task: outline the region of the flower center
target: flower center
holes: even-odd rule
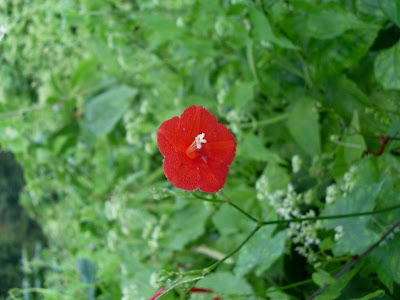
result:
[[[197,156],[197,150],[201,149],[202,148],[202,144],[208,142],[204,139],[205,135],[206,134],[202,133],[195,137],[195,139],[191,145],[187,148],[186,153],[188,157],[193,159],[194,158]]]

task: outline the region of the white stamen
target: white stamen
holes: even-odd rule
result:
[[[202,147],[202,143],[206,143],[207,141],[204,139],[205,135],[206,134],[202,133],[198,135],[195,139],[196,147],[197,149],[201,149]]]

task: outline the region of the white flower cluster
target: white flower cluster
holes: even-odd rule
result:
[[[257,197],[259,201],[267,200],[270,204],[280,216],[287,220],[294,218],[302,218],[315,217],[316,215],[314,211],[310,210],[304,214],[300,211],[300,205],[306,201],[311,203],[312,193],[306,193],[305,195],[296,193],[292,184],[288,184],[287,191],[279,190],[271,192],[267,177],[263,174],[256,183]],[[307,221],[296,223],[289,223],[288,234],[293,243],[297,244],[296,248],[295,248],[298,253],[306,257],[309,262],[312,262],[316,260],[313,247],[319,245],[321,241],[318,235],[318,230],[322,229],[322,224],[319,220],[315,222]]]
[[[17,130],[11,127],[6,127],[4,131],[5,136],[9,139],[12,140],[18,137],[18,135],[19,135]]]
[[[336,200],[342,196],[347,196],[348,193],[351,192],[357,182],[358,170],[356,166],[352,166],[347,173],[345,173],[343,177],[343,181],[339,184],[333,184],[329,185],[326,189],[326,195],[325,200],[327,204],[333,203]]]
[[[220,90],[217,95],[217,100],[219,104],[224,104],[225,102],[225,100],[228,94],[228,90],[227,88],[224,88],[220,89]]]
[[[297,155],[297,154],[293,156],[291,160],[292,168],[293,173],[298,173],[301,169],[303,161],[302,160],[299,155]]]
[[[138,300],[136,297],[138,290],[137,286],[133,283],[124,283],[122,289],[122,296],[121,300]],[[142,299],[144,300],[143,296],[140,300],[141,300]]]
[[[343,226],[338,226],[334,229],[335,231],[334,240],[337,241],[342,238],[344,234],[343,230]]]
[[[135,144],[139,144],[141,141],[139,132],[138,127],[142,125],[143,120],[143,116],[139,115],[136,114],[133,110],[129,110],[123,117],[124,124],[126,129],[126,134],[125,138],[128,144],[135,145]]]
[[[352,166],[349,171],[344,174],[343,181],[343,186],[342,188],[344,192],[344,195],[347,195],[347,193],[351,192],[357,182],[358,169],[356,166]]]
[[[149,110],[149,106],[148,101],[144,100],[141,104],[139,111],[130,110],[125,113],[123,117],[123,121],[125,126],[126,132],[125,139],[128,144],[143,147],[144,151],[149,154],[153,154],[156,149],[156,142],[157,138],[156,136],[156,132],[152,131],[150,132],[146,123],[146,119],[144,114]]]
[[[326,190],[326,195],[325,200],[327,204],[328,204],[332,203],[342,195],[342,192],[339,187],[335,184],[332,184],[328,186]]]
[[[214,27],[216,34],[223,37],[226,32],[227,28],[225,27],[229,26],[226,21],[225,18],[221,17],[219,17],[217,21],[215,23]]]
[[[150,221],[145,223],[144,228],[142,234],[142,238],[147,241],[148,244],[150,248],[154,251],[156,251],[159,247],[159,241],[163,236],[163,234],[162,229],[168,219],[167,215],[163,214],[161,217],[158,224],[154,224],[156,223]]]
[[[136,219],[137,221],[137,210],[133,209],[127,209],[119,218],[119,223],[121,231],[124,235],[129,235],[131,231],[131,225],[134,219],[135,220]]]
[[[256,183],[257,199],[261,202],[266,199],[267,199],[271,192],[267,176],[264,174],[260,176]]]
[[[112,199],[105,202],[104,213],[105,216],[108,221],[112,221],[116,219],[117,219],[119,211],[120,211],[121,207],[121,202],[114,199]]]
[[[107,239],[107,244],[108,248],[112,251],[114,251],[118,248],[116,248],[118,240],[118,236],[116,230],[114,229],[110,229],[107,235],[106,241]]]
[[[180,28],[183,28],[185,25],[184,21],[182,17],[178,17],[176,20],[176,26]]]

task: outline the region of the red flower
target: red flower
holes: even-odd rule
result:
[[[167,178],[174,186],[188,191],[198,189],[204,192],[215,193],[223,187],[229,170],[229,166],[232,162],[235,155],[236,147],[236,143],[233,134],[222,124],[218,123],[217,119],[206,109],[201,106],[191,106],[182,113],[181,117],[175,117],[164,122],[160,127],[157,134],[158,138],[158,146],[162,155],[164,156],[164,172]]]

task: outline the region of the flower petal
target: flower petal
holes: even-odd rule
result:
[[[184,153],[180,152],[174,152],[165,157],[163,165],[165,175],[170,182],[176,187],[185,190],[190,191],[198,188],[199,180],[199,176],[198,167],[193,160],[188,157]]]
[[[185,110],[182,114],[180,118],[178,134],[179,138],[183,141],[183,144],[187,147],[194,141],[195,137],[202,133],[205,133],[205,138],[207,141],[208,136],[213,132],[218,123],[217,119],[206,109],[204,107],[192,105]]]
[[[161,153],[164,157],[170,154],[172,154],[178,151],[180,147],[179,143],[179,139],[176,138],[177,127],[179,126],[179,117],[173,117],[173,118],[164,122],[160,127],[157,133],[157,142]]]
[[[201,191],[211,193],[215,193],[221,189],[224,185],[229,169],[227,165],[217,160],[210,158],[203,157],[199,157],[195,159],[199,169],[199,187]]]
[[[232,133],[227,129],[225,125],[218,123],[215,129],[207,138],[207,143],[205,143],[200,151],[200,153],[208,158],[213,158],[211,159],[217,160],[229,166],[232,162],[234,158],[236,150],[236,144],[235,139]]]

